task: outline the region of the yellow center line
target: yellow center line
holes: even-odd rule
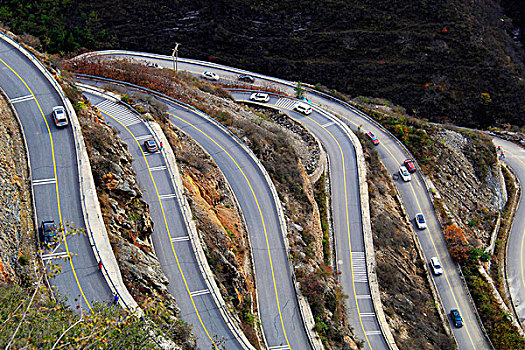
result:
[[[214,348],[218,350],[219,348],[206,328],[193,298],[190,290],[185,276],[182,269],[177,253],[176,253],[168,225],[166,216],[157,186],[150,168],[149,164],[142,148],[139,141],[136,139],[134,134],[130,131],[128,127],[124,125],[121,121],[107,112],[99,108],[102,112],[120,124],[124,128],[128,131],[128,132],[133,138],[137,144],[143,157],[147,167],[151,179],[154,186],[163,217],[164,223],[174,256],[176,260],[179,271],[181,275],[187,292],[189,296],[197,316],[201,325],[209,339],[212,343]]]
[[[443,269],[444,273],[443,274],[446,280],[453,298],[456,306],[456,308],[460,309],[459,305],[452,287],[445,269]],[[417,197],[412,183],[409,183],[411,189],[416,202],[420,212],[424,212],[423,211]],[[427,226],[427,231],[433,247],[436,254],[439,258],[438,250],[432,237],[430,229]],[[390,155],[395,161],[401,164],[401,162],[395,157],[391,151],[384,143],[379,143]],[[470,333],[468,329],[467,323],[465,321],[464,325],[471,343],[474,349],[477,349],[474,343]],[[346,120],[355,126],[359,125],[354,122],[347,117],[341,116]]]
[[[274,289],[277,306],[281,325],[285,339],[289,349],[291,350],[292,348],[287,337],[287,336],[281,311],[277,289],[270,248],[267,232],[261,208],[254,190],[248,178],[242,169],[234,158],[230,155],[231,154],[212,138],[203,131],[194,125],[187,121],[173,114],[168,112],[168,114],[179,120],[184,123],[192,127],[202,134],[206,137],[222,150],[235,164],[243,176],[247,183],[250,188],[253,197],[256,203],[258,209],[262,224],[264,232],[267,249],[268,256],[270,264]]]
[[[73,264],[66,237],[66,228],[63,222],[61,210],[60,198],[59,191],[59,186],[57,174],[54,147],[53,140],[49,125],[46,119],[39,102],[33,92],[23,78],[10,66],[2,59],[0,57],[0,60],[9,70],[15,74],[24,85],[27,89],[33,98],[37,105],[41,115],[46,125],[50,141],[54,175],[55,183],[55,188],[57,199],[57,204],[60,224],[63,229],[62,234],[67,255],[74,276],[78,287],[81,294],[88,308],[92,311],[90,304],[87,299],[80,284],[76,271]],[[39,228],[34,228],[37,230]]]

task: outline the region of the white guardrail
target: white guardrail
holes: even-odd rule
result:
[[[27,57],[41,72],[55,89],[59,95],[70,117],[75,144],[75,152],[77,160],[79,179],[79,184],[82,208],[87,234],[96,259],[98,263],[102,262],[101,267],[101,271],[112,293],[119,296],[118,300],[121,306],[141,316],[142,311],[127,289],[123,282],[121,274],[109,240],[102,216],[86,148],[84,142],[79,122],[73,107],[70,102],[65,96],[61,87],[38,59],[34,56],[19,43],[6,34],[0,31],[2,38]]]
[[[85,84],[76,84],[83,90],[88,90],[92,93],[119,104],[123,105],[135,114],[149,130],[159,144],[163,145],[161,152],[166,164],[176,194],[176,198],[180,207],[189,236],[193,251],[198,263],[202,275],[222,316],[230,330],[238,342],[244,349],[255,350],[244,334],[237,325],[226,304],[215,281],[214,276],[202,248],[202,243],[198,234],[197,230],[189,204],[184,194],[183,185],[173,150],[160,126],[155,122],[151,122],[143,117],[135,108],[114,96],[103,92],[96,88]]]

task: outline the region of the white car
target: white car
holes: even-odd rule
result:
[[[309,106],[305,104],[301,103],[297,103],[294,107],[293,109],[297,111],[306,115],[309,115],[311,112],[312,114],[312,107]]]
[[[425,219],[423,214],[421,213],[417,213],[415,216],[415,222],[418,229],[423,230],[427,228],[426,220]]]
[[[436,257],[432,257],[430,260],[430,265],[434,274],[434,275],[438,276],[443,274],[443,270],[442,266],[441,266],[438,258]]]
[[[399,173],[403,181],[407,182],[411,181],[411,174],[410,174],[405,166],[401,166],[399,169]]]
[[[66,127],[68,124],[68,119],[64,107],[60,106],[54,106],[53,109],[52,113],[55,124],[58,127]]]
[[[213,72],[209,71],[205,71],[202,73],[202,77],[208,80],[217,81],[220,79],[220,76],[217,74]]]
[[[249,99],[257,102],[268,102],[270,98],[269,94],[260,92],[256,93],[252,93]]]

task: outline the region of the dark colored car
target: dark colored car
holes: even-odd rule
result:
[[[412,173],[416,172],[416,168],[414,162],[410,159],[406,159],[404,162],[404,164],[407,169],[410,173]]]
[[[245,82],[252,83],[256,82],[255,81],[255,78],[252,76],[247,74],[243,74],[243,75],[238,76],[238,80]]]
[[[453,324],[456,326],[454,327],[460,328],[463,326],[463,322],[462,318],[458,309],[452,309],[450,314],[453,321]]]
[[[370,132],[366,133],[366,134],[372,142],[374,145],[378,145],[380,143],[376,136],[371,132]]]
[[[57,232],[57,227],[54,221],[52,220],[45,220],[47,221],[42,221],[41,226],[41,231],[43,239],[43,242],[48,245],[54,243]]]
[[[158,147],[156,143],[153,139],[149,139],[144,142],[144,146],[146,150],[150,153],[153,153],[158,151]]]

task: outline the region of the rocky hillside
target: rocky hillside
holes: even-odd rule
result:
[[[511,123],[523,126],[525,119],[525,88],[521,81],[524,76],[523,50],[514,37],[515,27],[509,17],[519,16],[519,6],[509,6],[505,13],[498,0],[402,1],[292,1],[264,2],[252,0],[209,1],[201,0],[160,1],[142,0],[130,4],[104,0],[88,1],[58,1],[36,2],[24,0],[7,2],[0,6],[0,21],[21,34],[27,33],[39,37],[26,39],[40,44],[45,51],[65,53],[81,49],[118,48],[169,54],[176,41],[180,43],[180,56],[214,61],[292,80],[325,85],[354,96],[360,95],[387,98],[407,109],[411,115],[438,121],[450,121],[466,125],[486,126],[496,123]]]
[[[23,141],[20,127],[2,92],[0,96],[0,209],[0,267],[0,282],[13,282],[17,284],[26,284],[31,282],[34,272],[37,246],[35,234],[31,188],[29,182],[28,164],[26,158],[26,151]]]

